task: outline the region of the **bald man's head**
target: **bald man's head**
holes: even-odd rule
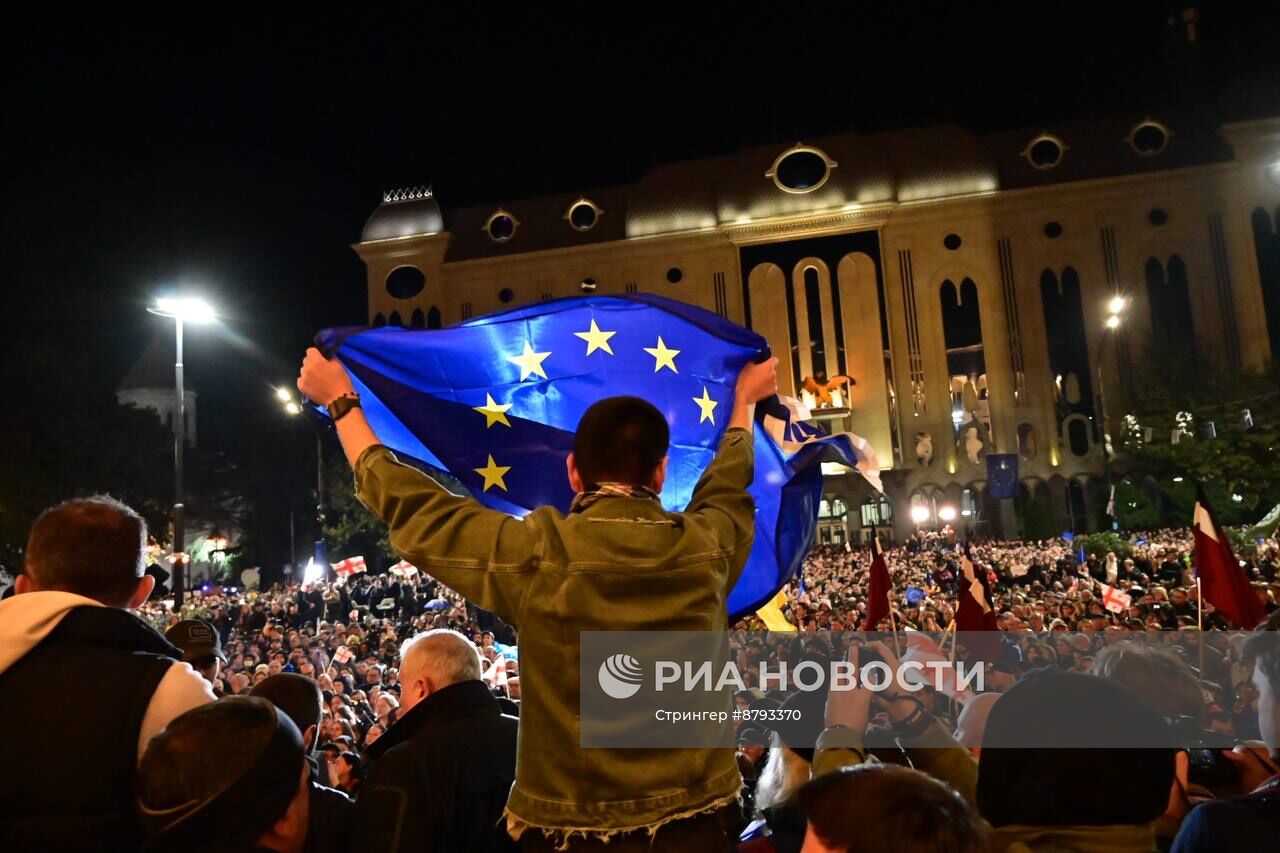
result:
[[[447,629],[437,629],[416,635],[403,643],[400,653],[401,660],[400,681],[403,687],[400,713],[407,713],[412,707],[432,693],[451,685],[471,680],[479,680],[482,675],[482,662],[478,651],[473,643],[459,632]]]

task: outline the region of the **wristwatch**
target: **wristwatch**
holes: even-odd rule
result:
[[[353,409],[362,407],[361,401],[358,394],[345,394],[339,397],[326,407],[331,418],[335,423],[347,414]]]

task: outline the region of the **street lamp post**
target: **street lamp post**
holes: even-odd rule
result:
[[[1104,327],[1110,334],[1099,343],[1095,360],[1097,382],[1098,414],[1101,425],[1101,433],[1105,485],[1107,492],[1107,507],[1106,512],[1114,529],[1116,522],[1114,514],[1114,488],[1111,464],[1112,451],[1108,415],[1106,407],[1105,390],[1101,358],[1104,342],[1107,338],[1114,343],[1122,320],[1122,316],[1128,300],[1116,294],[1108,303],[1109,314],[1104,323]]]
[[[314,551],[315,561],[323,565],[327,559],[323,528],[325,521],[325,493],[324,474],[323,433],[317,421],[311,420],[315,438],[316,460],[316,506],[315,515],[317,526],[317,537]],[[286,387],[277,387],[276,396],[286,414],[292,417],[300,416],[304,411],[304,407]],[[296,556],[291,553],[291,560]]]
[[[174,535],[172,548],[174,603],[174,612],[180,611],[183,605],[186,581],[184,467],[185,431],[185,397],[183,351],[184,339],[184,324],[188,322],[198,324],[211,322],[217,318],[213,310],[204,300],[189,297],[181,298],[163,297],[146,310],[156,315],[173,319],[175,326],[175,375],[176,409],[174,421],[175,448],[174,453],[174,498],[173,513]]]

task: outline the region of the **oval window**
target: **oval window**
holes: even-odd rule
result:
[[[683,279],[683,271],[678,267],[673,267],[668,269],[666,276],[667,281],[672,284],[677,284]]]
[[[514,298],[514,292],[509,288],[502,288],[498,294],[499,300],[503,303],[510,303]]]
[[[512,238],[520,224],[516,218],[504,210],[500,209],[493,213],[485,223],[484,229],[491,239],[497,242],[506,242]]]
[[[1147,120],[1134,127],[1130,134],[1128,141],[1132,149],[1141,156],[1154,156],[1163,152],[1169,143],[1170,132],[1162,125],[1155,121]]]
[[[1168,215],[1165,210],[1158,208],[1154,208],[1149,212],[1148,217],[1150,224],[1157,227],[1162,226],[1168,222]]]
[[[1078,457],[1088,454],[1090,444],[1087,426],[1083,419],[1076,418],[1067,424],[1068,445],[1072,454]]]
[[[1044,133],[1032,139],[1022,153],[1034,168],[1041,170],[1047,170],[1056,167],[1062,160],[1066,147],[1060,139],[1050,134]]]
[[[395,269],[387,277],[385,283],[387,293],[397,299],[410,299],[419,294],[425,288],[425,275],[418,269],[411,266],[403,266]]]
[[[817,189],[824,185],[830,177],[831,171],[837,164],[821,150],[803,145],[797,145],[781,154],[765,176],[772,178],[778,188],[790,193],[806,193]]]
[[[959,235],[952,233],[945,236],[943,241],[945,248],[951,251],[956,251],[961,247],[962,241]]]
[[[571,227],[578,231],[589,231],[596,225],[602,212],[592,201],[581,199],[571,206],[567,214]]]
[[[1044,225],[1044,235],[1050,239],[1055,239],[1061,236],[1063,232],[1063,228],[1059,222],[1051,221]]]

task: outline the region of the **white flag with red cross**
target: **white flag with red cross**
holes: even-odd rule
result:
[[[1106,610],[1116,613],[1123,613],[1130,607],[1132,599],[1131,595],[1106,584],[1101,584],[1102,596],[1102,602]]]
[[[362,573],[367,571],[365,558],[362,556],[352,556],[332,565],[334,572],[339,576],[345,578],[357,573]]]
[[[396,576],[407,578],[417,575],[418,571],[416,567],[404,560],[401,560],[389,568],[389,573]]]

